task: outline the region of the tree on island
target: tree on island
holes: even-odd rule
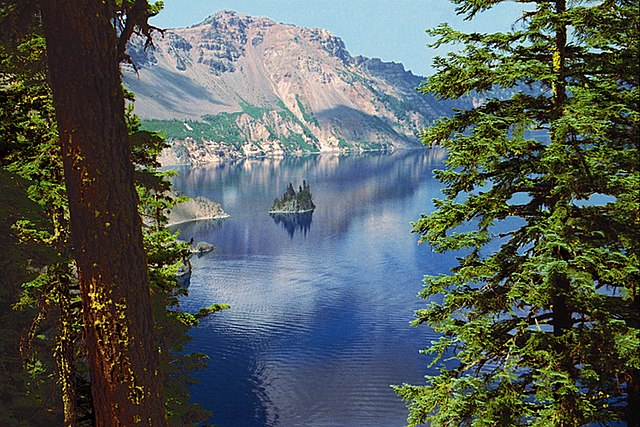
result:
[[[577,426],[624,421],[630,426],[640,426],[640,269],[640,141],[639,80],[640,16],[637,1],[618,0],[590,3],[541,0],[533,3],[510,32],[490,34],[463,34],[443,24],[429,33],[439,38],[435,46],[458,43],[462,48],[435,60],[437,71],[420,90],[448,99],[505,87],[514,93],[505,99],[490,99],[480,106],[441,120],[424,133],[425,144],[439,144],[448,149],[447,168],[436,175],[445,184],[444,199],[436,201],[436,211],[414,223],[414,230],[438,252],[461,251],[459,262],[449,275],[426,277],[422,297],[430,301],[425,309],[418,310],[416,324],[426,323],[443,336],[428,349],[440,363],[440,375],[428,376],[426,386],[405,385],[395,388],[409,405],[408,425],[428,423],[432,426],[500,425]],[[455,0],[458,12],[469,19],[503,1]],[[547,137],[532,138],[530,130]],[[529,84],[528,93],[517,90]]]
[[[282,199],[276,198],[269,212],[274,213],[300,213],[313,211],[316,207],[312,200],[312,196],[309,186],[304,179],[302,184],[299,188],[298,192],[296,192],[291,182],[282,197]]]

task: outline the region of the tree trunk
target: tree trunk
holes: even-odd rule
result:
[[[116,50],[116,34],[112,24],[114,5],[112,1],[82,0],[48,0],[41,3],[47,42],[47,58],[57,117],[71,220],[72,243],[78,268],[94,407],[97,426],[132,426],[136,425],[165,426],[166,420],[159,373],[159,357],[152,315],[146,261],[142,243],[141,222],[137,212],[137,197],[134,186],[132,166],[129,157],[128,133],[124,119],[124,103]]]
[[[552,103],[550,136],[552,145],[559,147],[565,146],[567,142],[567,131],[557,124],[565,114],[567,99],[566,63],[567,57],[567,25],[562,20],[556,23],[551,67],[553,72],[552,81]],[[573,310],[568,303],[568,299],[571,294],[571,282],[566,272],[553,273],[552,280],[555,286],[552,294],[553,333],[558,339],[555,344],[561,370],[567,373],[573,382],[577,381],[577,373],[567,345],[566,338],[560,338],[573,328],[572,317]],[[578,403],[579,398],[577,393],[559,393],[555,390],[554,397],[556,401],[558,416],[555,422],[557,427],[574,427],[584,425]],[[557,212],[558,209],[565,209],[569,202],[571,197],[565,190],[557,195],[551,195],[551,210]],[[555,0],[555,11],[558,16],[566,13],[566,0]],[[558,259],[567,261],[572,257],[562,249],[557,249],[555,255]],[[558,188],[559,184],[557,178],[553,178],[555,182],[552,187]]]
[[[65,271],[62,278],[58,284],[58,305],[60,312],[59,327],[56,348],[54,354],[59,376],[58,380],[61,385],[65,427],[78,427],[78,417],[79,419],[76,391],[73,344],[73,337],[72,324],[73,320],[71,306],[70,290],[68,278]]]

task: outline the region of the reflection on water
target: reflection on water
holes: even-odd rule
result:
[[[190,221],[174,225],[169,226],[168,229],[173,232],[177,230],[185,230],[183,229],[197,230],[199,235],[209,235],[221,229],[223,225],[224,221],[223,219],[206,219],[204,220],[198,220]],[[196,243],[200,240],[194,239],[194,242]],[[183,232],[182,238],[183,240],[185,235]]]
[[[434,149],[426,152],[419,150],[410,150],[393,153],[368,153],[350,156],[328,155],[263,159],[247,159],[231,163],[223,163],[192,168],[178,168],[179,177],[174,180],[179,189],[189,196],[205,196],[221,203],[224,209],[233,218],[245,218],[258,212],[266,213],[273,202],[273,194],[284,194],[289,183],[306,181],[313,188],[314,202],[317,206],[315,216],[330,217],[332,232],[339,233],[347,231],[355,211],[366,211],[383,202],[396,200],[400,201],[415,193],[424,180],[425,171],[430,174],[431,166],[439,163],[444,157],[444,149]]]
[[[270,213],[270,215],[276,224],[282,224],[283,227],[292,239],[294,237],[296,230],[301,231],[305,237],[306,236],[311,227],[313,212],[298,213]]]
[[[426,327],[416,328],[409,326],[414,311],[424,306],[418,298],[423,275],[446,272],[456,259],[433,254],[426,245],[419,246],[409,224],[433,208],[431,200],[439,195],[440,185],[433,177],[433,167],[441,167],[443,152],[414,150],[395,153],[254,160],[182,170],[174,182],[178,189],[190,196],[204,196],[220,202],[231,217],[215,226],[203,221],[180,225],[183,239],[210,242],[218,249],[194,260],[189,297],[183,303],[192,312],[215,303],[229,303],[232,308],[205,320],[193,331],[188,350],[202,352],[211,358],[209,369],[197,375],[200,383],[191,387],[193,399],[215,413],[213,421],[218,427],[285,426],[404,426],[406,408],[388,386],[404,382],[422,384],[429,360],[418,352],[437,336]],[[314,190],[315,209],[312,220],[273,218],[267,213],[275,194],[282,194],[289,182],[301,182],[304,178]]]

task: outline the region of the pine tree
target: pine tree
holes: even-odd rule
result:
[[[488,100],[482,105],[440,121],[424,133],[425,144],[439,144],[449,150],[446,169],[436,175],[445,184],[444,199],[436,201],[436,211],[414,223],[414,230],[438,252],[461,251],[459,262],[449,275],[426,277],[422,297],[429,300],[428,308],[418,311],[416,324],[426,323],[443,336],[427,350],[436,356],[434,363],[452,360],[422,386],[404,385],[395,389],[409,403],[409,426],[430,421],[432,426],[494,425],[575,426],[624,420],[631,426],[638,425],[640,349],[639,321],[640,245],[640,136],[639,79],[640,17],[638,0],[621,0],[566,4],[564,0],[532,2],[510,32],[490,34],[463,34],[443,24],[430,33],[439,38],[435,45],[461,43],[461,50],[435,60],[437,71],[420,89],[448,99],[500,89],[512,89],[512,96]],[[501,1],[457,0],[457,11],[470,19]]]
[[[179,285],[176,276],[178,269],[186,263],[191,255],[190,243],[178,241],[178,232],[172,233],[166,228],[168,221],[168,212],[178,203],[184,200],[183,196],[176,198],[172,195],[170,179],[176,172],[157,172],[160,165],[157,158],[168,143],[160,135],[140,130],[140,119],[133,114],[133,105],[130,103],[126,116],[132,150],[132,160],[136,167],[136,185],[140,201],[139,210],[146,226],[143,229],[144,244],[149,274],[155,323],[161,351],[160,366],[162,372],[163,386],[169,425],[201,425],[211,416],[210,412],[203,409],[197,404],[189,403],[188,385],[195,381],[190,374],[205,367],[206,355],[199,353],[184,353],[184,346],[190,340],[188,333],[190,328],[198,325],[200,320],[228,307],[224,304],[214,304],[194,314],[183,312],[180,308],[180,298],[188,295],[187,290]],[[125,91],[128,101],[134,102],[134,95]]]
[[[41,3],[45,32],[49,78],[52,89],[65,175],[66,191],[69,203],[71,235],[78,272],[96,425],[101,426],[148,425],[167,426],[159,367],[159,356],[149,290],[149,281],[143,243],[140,218],[137,213],[137,196],[134,185],[134,169],[130,160],[128,133],[124,117],[124,101],[118,61],[122,58],[114,25],[115,2],[54,0]],[[142,4],[146,11],[147,0],[123,3]]]
[[[118,404],[127,415],[105,422],[104,412],[113,409],[108,399],[92,401],[76,380],[86,378],[78,374],[88,354],[82,345],[83,320],[80,316],[78,297],[69,290],[79,282],[71,258],[68,207],[51,92],[45,81],[46,67],[43,61],[44,39],[38,35],[42,31],[38,2],[1,1],[0,16],[3,26],[0,54],[2,84],[0,94],[4,102],[0,110],[2,137],[0,141],[0,158],[3,168],[31,180],[28,195],[41,205],[49,224],[35,223],[33,214],[24,211],[25,217],[14,225],[15,234],[46,254],[51,246],[58,255],[34,281],[26,283],[18,308],[37,307],[34,320],[20,347],[23,352],[31,382],[47,390],[45,395],[32,387],[26,390],[14,390],[10,398],[17,402],[25,397],[13,394],[29,393],[34,404],[42,405],[40,412],[55,417],[61,409],[56,400],[62,397],[66,425],[77,425],[81,416],[92,416],[92,405],[98,408],[98,424],[126,423],[135,422],[131,409]],[[163,175],[155,172],[155,159],[165,143],[161,138],[139,130],[139,123],[128,108],[125,146],[133,148],[129,158],[136,164],[135,178],[140,192],[140,208],[142,214],[153,212],[153,224],[144,234],[144,249],[148,257],[143,269],[149,272],[155,321],[153,327],[159,334],[157,342],[152,335],[146,335],[140,344],[162,349],[162,357],[154,381],[163,389],[166,396],[166,411],[172,425],[186,425],[206,420],[208,413],[188,404],[186,381],[190,381],[186,375],[203,365],[203,355],[182,355],[188,328],[198,323],[199,319],[225,307],[217,304],[194,315],[180,312],[178,296],[186,293],[177,286],[175,271],[187,255],[189,249],[164,229],[167,211],[175,201],[165,193],[169,185]],[[123,44],[133,31],[147,35],[150,29],[145,19],[159,8],[137,0],[120,3],[109,10],[120,29],[114,64],[126,57]],[[15,411],[10,400],[2,419],[6,425],[21,425],[20,419],[30,419]],[[49,393],[52,387],[48,353],[56,361],[61,394]],[[165,402],[161,401],[158,410],[151,411],[155,420],[142,421],[156,425],[164,418]],[[2,229],[10,224],[20,212],[11,212],[11,216],[3,217]],[[127,354],[113,356],[123,367],[127,368]],[[114,28],[109,24],[105,36],[115,38]],[[37,412],[31,411],[38,421],[46,421]],[[132,394],[115,397],[131,400]],[[118,324],[125,327],[127,322],[120,318]],[[145,359],[144,370],[152,366]],[[143,379],[144,375],[137,375],[136,380]],[[57,330],[52,334],[51,325]]]
[[[21,425],[21,418],[30,423],[46,420],[58,414],[58,399],[62,398],[65,425],[75,425],[77,415],[87,411],[78,407],[78,391],[87,385],[76,374],[75,354],[82,331],[77,306],[78,298],[72,294],[74,265],[70,259],[67,200],[64,187],[62,166],[49,87],[46,83],[46,69],[43,62],[45,45],[35,11],[27,8],[16,13],[3,5],[0,9],[4,29],[0,46],[0,76],[2,83],[0,94],[2,100],[0,132],[3,136],[0,145],[0,160],[4,170],[12,179],[23,178],[27,196],[41,207],[42,218],[35,217],[30,213],[18,210],[3,218],[4,226],[10,227],[18,242],[28,242],[36,251],[54,255],[34,263],[25,259],[30,268],[20,276],[2,274],[7,282],[6,289],[13,294],[11,305],[23,313],[18,314],[10,308],[7,314],[12,318],[12,328],[20,333],[26,330],[18,343],[12,343],[18,360],[24,360],[29,386],[6,396],[7,408],[2,411],[6,417],[0,423],[8,425]],[[61,392],[52,394],[49,379],[53,370],[55,364]],[[16,411],[13,402],[22,401],[38,405],[38,410]],[[26,314],[29,308],[37,308],[34,314]],[[23,370],[14,366],[14,375]],[[20,296],[19,292],[21,282],[25,282]],[[27,325],[28,319],[31,315],[33,320]],[[40,269],[41,274],[33,274]]]

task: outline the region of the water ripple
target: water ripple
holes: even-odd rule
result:
[[[416,328],[409,325],[414,311],[425,304],[417,298],[423,274],[445,271],[455,260],[437,258],[426,248],[417,246],[409,224],[423,212],[440,190],[430,178],[432,163],[419,153],[333,162],[292,160],[289,170],[283,160],[280,172],[261,170],[259,161],[237,175],[233,168],[213,169],[209,175],[202,169],[175,184],[188,194],[235,201],[224,209],[242,214],[217,228],[199,228],[197,223],[184,224],[183,238],[208,241],[216,246],[217,250],[195,260],[189,297],[182,302],[190,312],[217,302],[231,304],[231,308],[204,320],[194,332],[187,350],[205,352],[211,359],[209,368],[198,376],[201,382],[191,388],[193,398],[215,412],[213,422],[220,427],[289,426],[391,427],[404,425],[407,410],[391,389],[390,384],[422,383],[430,359],[418,352],[438,337],[426,327]],[[309,232],[290,235],[265,213],[281,183],[281,174],[291,181],[310,182],[317,208]],[[197,185],[189,182],[197,178]]]

